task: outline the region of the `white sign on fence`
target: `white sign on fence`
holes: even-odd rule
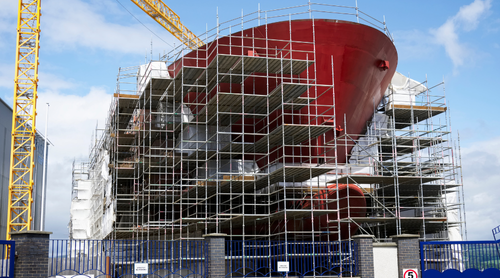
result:
[[[277,268],[278,268],[278,272],[287,272],[291,271],[289,269],[289,262],[285,261],[278,261]]]
[[[148,263],[134,263],[134,274],[148,274]]]
[[[403,278],[418,278],[418,273],[416,269],[403,269]]]

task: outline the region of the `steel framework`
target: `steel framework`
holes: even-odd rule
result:
[[[36,128],[35,130],[38,73],[39,36],[40,32],[40,1],[36,0],[31,1],[25,0],[20,0],[18,10],[16,61],[15,81],[12,126],[11,155],[9,181],[9,207],[7,227],[7,239],[11,239],[9,232],[30,230],[32,219],[31,211],[33,186],[34,157]]]
[[[391,235],[408,233],[420,235],[422,240],[461,240],[464,236],[465,212],[463,208],[462,172],[459,154],[452,136],[451,120],[444,92],[444,82],[429,87],[426,80],[403,90],[394,90],[392,85],[388,88],[384,101],[375,109],[374,116],[368,124],[366,134],[346,134],[337,139],[337,146],[354,146],[350,161],[342,167],[335,182],[356,184],[363,188],[367,201],[368,214],[364,217],[352,217],[341,220],[352,225],[360,226],[364,233],[375,235],[380,240]]]
[[[184,44],[191,49],[195,49],[204,45],[203,41],[200,39],[186,27],[181,23],[180,18],[177,14],[164,3],[160,0],[130,0],[134,3],[146,13],[178,39]]]
[[[449,238],[448,232],[454,228],[463,234],[464,214],[460,164],[451,133],[450,117],[444,95],[423,81],[423,90],[416,95],[412,86],[403,92],[396,92],[390,87],[381,103],[373,103],[373,118],[366,122],[366,133],[350,131],[345,114],[338,114],[334,96],[329,104],[316,101],[324,94],[338,94],[332,82],[337,74],[333,58],[327,67],[318,68],[314,25],[311,40],[298,40],[292,36],[293,17],[312,19],[314,8],[307,5],[272,11],[258,11],[218,25],[205,34],[206,46],[193,51],[186,49],[174,50],[161,61],[152,61],[147,65],[120,69],[117,87],[105,129],[92,146],[89,174],[95,186],[95,226],[102,225],[94,234],[96,238],[173,239],[196,239],[207,233],[226,233],[231,240],[331,241],[353,238],[354,233],[371,234],[380,240],[404,233],[419,233],[424,240]],[[332,14],[336,17],[350,16],[390,36],[384,22],[375,21],[355,7],[321,5],[332,9],[320,14]],[[281,40],[268,36],[268,24],[284,20],[289,26],[289,38]],[[332,72],[331,81],[320,82],[315,77],[318,71]],[[335,139],[328,141],[324,133],[337,129]],[[301,109],[309,111],[308,117],[298,118]],[[319,123],[309,120],[321,118],[330,117]],[[322,140],[326,143],[318,148],[317,140]],[[362,194],[354,194],[356,188],[362,190]],[[257,88],[256,83],[266,84]]]

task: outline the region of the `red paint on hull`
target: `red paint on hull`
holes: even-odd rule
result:
[[[230,127],[233,132],[245,132],[249,135],[232,137],[234,141],[255,142],[264,137],[258,133],[267,133],[284,124],[320,125],[327,123],[332,126],[331,130],[309,142],[302,142],[305,147],[274,147],[269,154],[255,155],[244,155],[245,159],[256,160],[260,168],[264,169],[269,163],[319,163],[314,156],[336,157],[338,163],[344,163],[351,147],[337,146],[337,155],[332,148],[325,148],[326,144],[335,138],[335,127],[340,127],[337,136],[362,133],[367,123],[380,101],[395,71],[398,61],[396,48],[388,37],[380,31],[365,25],[343,21],[316,19],[279,22],[253,28],[217,40],[202,47],[208,51],[193,51],[169,67],[173,77],[181,70],[180,65],[198,67],[206,67],[220,54],[240,55],[247,56],[251,52],[268,58],[273,55],[291,57],[295,59],[314,61],[312,65],[298,76],[276,74],[280,79],[266,78],[266,73],[257,73],[240,84],[221,83],[218,87],[207,93],[190,92],[185,96],[184,101],[198,104],[189,106],[194,114],[200,112],[205,104],[220,92],[224,92],[266,95],[283,82],[304,83],[306,78],[322,85],[334,85],[334,92],[330,90],[318,96],[314,87],[305,92],[301,97],[318,97],[312,104],[297,111],[285,111],[288,115],[282,115],[283,110],[276,110],[263,119],[246,118],[235,123]],[[363,216],[365,203],[361,190],[357,186],[349,185],[349,196],[359,195],[351,201],[356,202],[356,208],[349,208],[351,216]],[[317,218],[314,223],[315,231],[327,226],[326,219],[332,219],[332,215]],[[314,226],[303,219],[297,219],[285,224],[293,230],[296,224]],[[342,235],[348,235],[347,225],[340,228]],[[340,201],[339,206],[346,212],[347,202]],[[329,199],[334,189],[317,194],[327,194]],[[351,234],[355,233],[358,228],[351,225]],[[382,61],[391,67],[379,67]],[[307,203],[303,202],[302,206],[307,209]],[[284,229],[283,225],[274,228]],[[337,118],[332,122],[335,113]],[[237,233],[235,228],[232,233]]]
[[[311,208],[311,202],[314,210],[337,210],[339,207],[339,213],[332,213],[320,216],[314,218],[314,221],[307,221],[304,218],[305,230],[311,230],[314,224],[314,231],[323,231],[327,230],[334,233],[340,230],[341,238],[344,239],[349,238],[349,234],[354,235],[358,229],[358,226],[354,224],[348,225],[350,224],[344,222],[340,223],[340,229],[338,229],[338,224],[337,219],[345,219],[349,217],[362,217],[366,216],[366,200],[362,191],[357,185],[351,184],[339,184],[338,191],[335,184],[328,186],[328,189],[322,190],[313,196],[313,201],[309,200],[302,201],[297,205],[305,210]],[[338,234],[331,234],[333,235],[325,236],[330,240],[338,240]],[[337,196],[340,201],[337,202]]]
[[[223,37],[207,45],[208,51],[191,52],[184,57],[182,63],[186,66],[195,66],[204,67],[215,59],[217,54],[248,55],[249,51],[253,51],[262,56],[283,55],[296,59],[314,61],[316,62],[300,75],[301,78],[315,79],[317,84],[331,85],[333,77],[335,81],[335,102],[333,90],[323,94],[314,102],[298,111],[293,111],[293,115],[281,117],[282,110],[277,110],[270,114],[268,118],[258,120],[250,119],[241,120],[232,126],[232,130],[236,132],[244,130],[249,133],[267,132],[267,125],[270,131],[283,124],[304,124],[319,125],[332,118],[334,111],[329,106],[335,104],[336,114],[336,122],[331,124],[344,130],[337,135],[341,135],[346,131],[351,134],[360,134],[379,103],[395,71],[398,60],[395,47],[388,37],[380,31],[365,25],[350,22],[320,19],[316,20],[300,20],[280,22],[256,27],[243,31],[243,41],[241,31],[229,37]],[[208,94],[190,93],[185,96],[185,102],[206,103],[219,92],[266,94],[280,84],[279,80],[267,80],[264,73],[255,73],[256,77],[247,79],[242,85],[223,83]],[[256,159],[260,167],[264,168],[269,161],[282,162],[281,154],[292,156],[300,153],[302,157],[288,157],[284,162],[307,163],[317,163],[305,157],[310,155],[314,156],[324,152],[320,148],[333,139],[336,131],[332,128],[325,136],[312,140],[318,148],[313,148],[311,153],[309,148],[291,147],[279,148],[267,158],[263,156],[247,156],[246,159]],[[345,158],[350,149],[339,146],[337,158],[339,163],[345,162]],[[237,139],[249,142],[259,140],[261,136],[255,135]],[[171,74],[178,74],[180,60],[170,66]],[[192,113],[198,113],[204,105],[191,105]],[[379,67],[381,61],[386,61],[392,66],[388,69]],[[315,95],[314,88],[302,94],[303,97]],[[302,82],[296,76],[292,76],[293,82]],[[325,153],[329,157],[334,157],[333,151]],[[334,67],[334,73],[332,73],[332,59]],[[285,82],[290,80],[285,76]],[[203,56],[209,53],[208,57]]]

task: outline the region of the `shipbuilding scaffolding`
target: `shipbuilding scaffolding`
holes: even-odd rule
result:
[[[420,83],[396,73],[383,101],[375,111],[372,121],[368,124],[366,134],[361,135],[345,134],[337,139],[336,145],[347,145],[353,147],[349,161],[332,182],[355,184],[363,188],[367,202],[367,215],[363,217],[352,217],[340,220],[360,228],[365,233],[374,235],[380,240],[392,235],[407,234],[419,234],[423,240],[462,240],[464,235],[465,217],[461,166],[459,152],[453,140],[451,129],[451,120],[444,93],[444,82],[427,88],[428,80]],[[360,136],[358,140],[351,139]]]
[[[303,48],[278,50],[252,46],[255,56],[241,49],[234,54],[218,53],[225,45],[209,45],[207,53],[198,53],[207,50],[197,50],[196,59],[180,58],[174,70],[178,74],[172,78],[158,67],[158,62],[151,62],[144,69],[145,76],[138,76],[139,94],[117,92],[110,124],[111,129],[113,162],[112,171],[117,193],[115,237],[163,238],[198,237],[209,231],[230,233],[233,229],[242,229],[232,237],[256,238],[261,236],[257,228],[250,230],[243,227],[251,225],[266,230],[282,221],[285,214],[279,207],[287,207],[287,217],[301,217],[329,212],[294,208],[285,204],[302,201],[307,193],[301,183],[333,170],[332,163],[313,164],[319,157],[308,157],[309,162],[298,164],[280,162],[285,155],[273,155],[288,146],[312,147],[305,143],[332,129],[331,118],[318,126],[303,122],[284,124],[285,117],[294,115],[294,111],[312,103],[315,98],[333,90],[333,85],[316,84],[312,78],[298,77],[315,62],[312,42],[301,42]],[[270,84],[264,94],[244,89],[245,82],[256,82],[259,78]],[[211,92],[222,84],[243,84],[240,88],[229,86],[211,97]],[[293,53],[305,53],[311,60],[293,59]],[[273,234],[278,237],[285,237],[287,232],[281,230]],[[321,156],[326,161],[333,161],[335,157]],[[276,111],[279,116],[272,119],[268,116]],[[256,39],[245,37],[246,45]],[[230,40],[242,40],[241,36],[233,36]],[[284,184],[293,184],[293,188],[285,188]],[[307,91],[312,92],[306,97],[300,97]],[[258,164],[268,165],[263,171]],[[254,73],[266,73],[262,78]],[[313,192],[312,183],[307,190]],[[274,42],[289,45],[291,42]],[[250,144],[245,137],[252,137]],[[333,109],[333,102],[327,108]],[[266,44],[273,42],[267,38]]]
[[[407,88],[407,94],[390,88],[381,104],[375,108],[372,120],[367,122],[366,133],[351,133],[343,115],[337,115],[334,96],[330,103],[316,101],[327,93],[335,96],[333,57],[330,64],[331,80],[324,82],[317,81],[317,57],[313,23],[311,40],[297,40],[290,35],[286,40],[267,37],[267,23],[289,19],[290,25],[296,14],[312,18],[313,10],[309,4],[305,13],[287,13],[275,17],[259,11],[219,25],[205,35],[206,47],[191,52],[184,49],[142,66],[120,69],[117,86],[104,133],[92,148],[89,178],[93,184],[92,238],[176,239],[199,238],[208,233],[226,233],[229,239],[329,240],[350,239],[356,233],[374,234],[378,240],[404,233],[418,233],[424,239],[447,239],[450,228],[458,226],[460,233],[464,220],[460,162],[455,156],[447,107],[443,96],[435,96],[436,88],[429,89],[425,84]],[[331,9],[325,14],[350,15],[390,36],[384,23],[362,14],[357,7],[346,13],[337,10],[351,7],[322,5]],[[264,26],[265,34],[258,35],[243,26]],[[333,131],[334,138],[330,141],[325,134]],[[457,214],[459,219],[450,220],[449,214]],[[306,118],[300,111],[310,111]],[[360,187],[360,195],[353,189]]]

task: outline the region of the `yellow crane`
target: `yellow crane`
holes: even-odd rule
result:
[[[31,231],[33,194],[34,182],[33,178],[35,161],[34,160],[36,125],[36,109],[38,78],[40,26],[40,16],[41,0],[19,0],[18,11],[15,73],[14,100],[12,120],[11,153],[10,163],[7,232],[7,240],[11,239],[10,232]],[[130,0],[133,2],[162,26],[191,49],[195,49],[204,45],[202,41],[181,23],[179,16],[160,0]]]
[[[192,49],[198,48],[204,45],[204,43],[188,29],[181,23],[180,18],[176,13],[160,0],[130,0],[167,30],[188,47]]]
[[[15,73],[14,100],[12,122],[11,151],[9,182],[9,189],[7,227],[7,239],[10,240],[10,232],[31,230],[31,211],[33,183],[35,139],[36,132],[35,128],[38,74],[38,67],[40,28],[40,0],[20,0],[18,8],[17,33]]]

